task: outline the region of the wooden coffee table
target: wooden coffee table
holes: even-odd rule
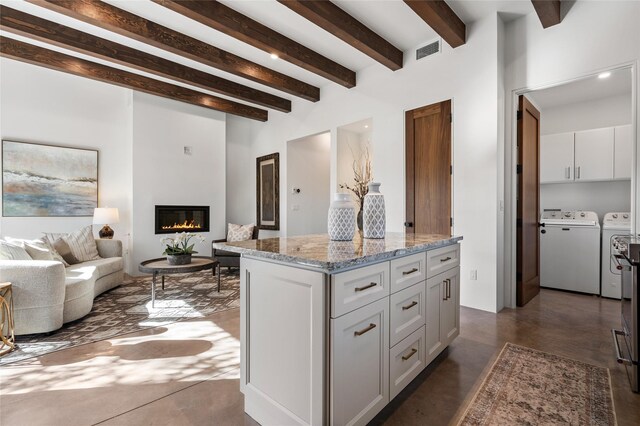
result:
[[[184,265],[172,265],[167,262],[166,258],[159,258],[143,261],[138,268],[140,272],[153,274],[151,294],[152,294],[152,308],[155,307],[155,296],[156,276],[162,275],[162,290],[164,290],[165,275],[188,273],[211,269],[215,277],[217,270],[217,276],[218,292],[220,292],[220,265],[218,261],[209,257],[199,256],[192,256],[192,263]]]

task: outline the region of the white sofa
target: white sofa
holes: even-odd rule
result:
[[[124,267],[122,255],[122,244],[120,240],[97,239],[96,244],[101,259],[79,263],[65,268],[61,262],[55,261],[21,260],[0,260],[0,282],[12,282],[14,312],[15,334],[19,335],[50,332],[59,329],[63,324],[83,317],[91,311],[94,297],[121,284],[124,277]]]

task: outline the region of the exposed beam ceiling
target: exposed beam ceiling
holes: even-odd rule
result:
[[[324,0],[277,0],[282,4],[352,46],[394,71],[403,68],[403,52],[336,5],[330,1]]]
[[[0,56],[92,79],[151,94],[192,104],[223,112],[261,121],[268,121],[268,111],[235,102],[143,76],[89,61],[5,37],[0,37]]]
[[[216,1],[210,0],[152,0],[155,2],[192,19],[244,42],[250,45],[276,55],[280,58],[349,88],[354,87],[356,83],[356,73],[308,48],[256,21]]]
[[[434,30],[452,47],[456,48],[466,43],[466,27],[464,23],[447,4],[444,0],[403,0],[407,5]]]
[[[183,34],[103,2],[95,0],[27,0],[32,3],[122,35],[218,69],[225,71],[314,102],[319,100],[320,96],[319,88],[290,77]]]
[[[154,74],[179,81],[222,94],[285,112],[291,112],[291,101],[186,66],[104,39],[22,12],[0,5],[0,29],[16,34],[29,37],[78,52]]]
[[[562,19],[561,16],[561,0],[531,0],[534,8],[542,24],[543,28],[547,28],[560,23]]]

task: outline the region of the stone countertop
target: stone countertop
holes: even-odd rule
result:
[[[284,238],[273,238],[227,243],[213,243],[213,248],[239,253],[243,255],[262,258],[314,268],[329,273],[334,273],[344,269],[350,269],[368,263],[375,263],[395,257],[408,255],[416,252],[428,250],[456,243],[461,240],[462,236],[452,236],[429,234],[407,234],[399,232],[387,233],[384,239],[363,239],[357,233],[353,241],[331,241],[327,234],[309,235]]]

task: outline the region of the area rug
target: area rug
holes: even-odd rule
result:
[[[62,349],[110,338],[148,328],[160,326],[182,320],[207,316],[215,312],[239,307],[239,274],[225,271],[221,272],[221,291],[217,292],[217,277],[213,277],[211,271],[203,271],[198,273],[169,275],[165,277],[165,291],[161,289],[160,278],[156,285],[156,294],[155,307],[151,308],[151,276],[129,277],[119,286],[95,298],[91,313],[81,319],[64,325],[61,329],[48,334],[16,336],[17,349],[0,358],[0,365],[16,362]]]
[[[616,421],[611,390],[609,372],[607,368],[599,367],[517,345],[506,343],[494,364],[459,421],[457,425],[553,425],[557,424],[578,425],[616,425]]]

